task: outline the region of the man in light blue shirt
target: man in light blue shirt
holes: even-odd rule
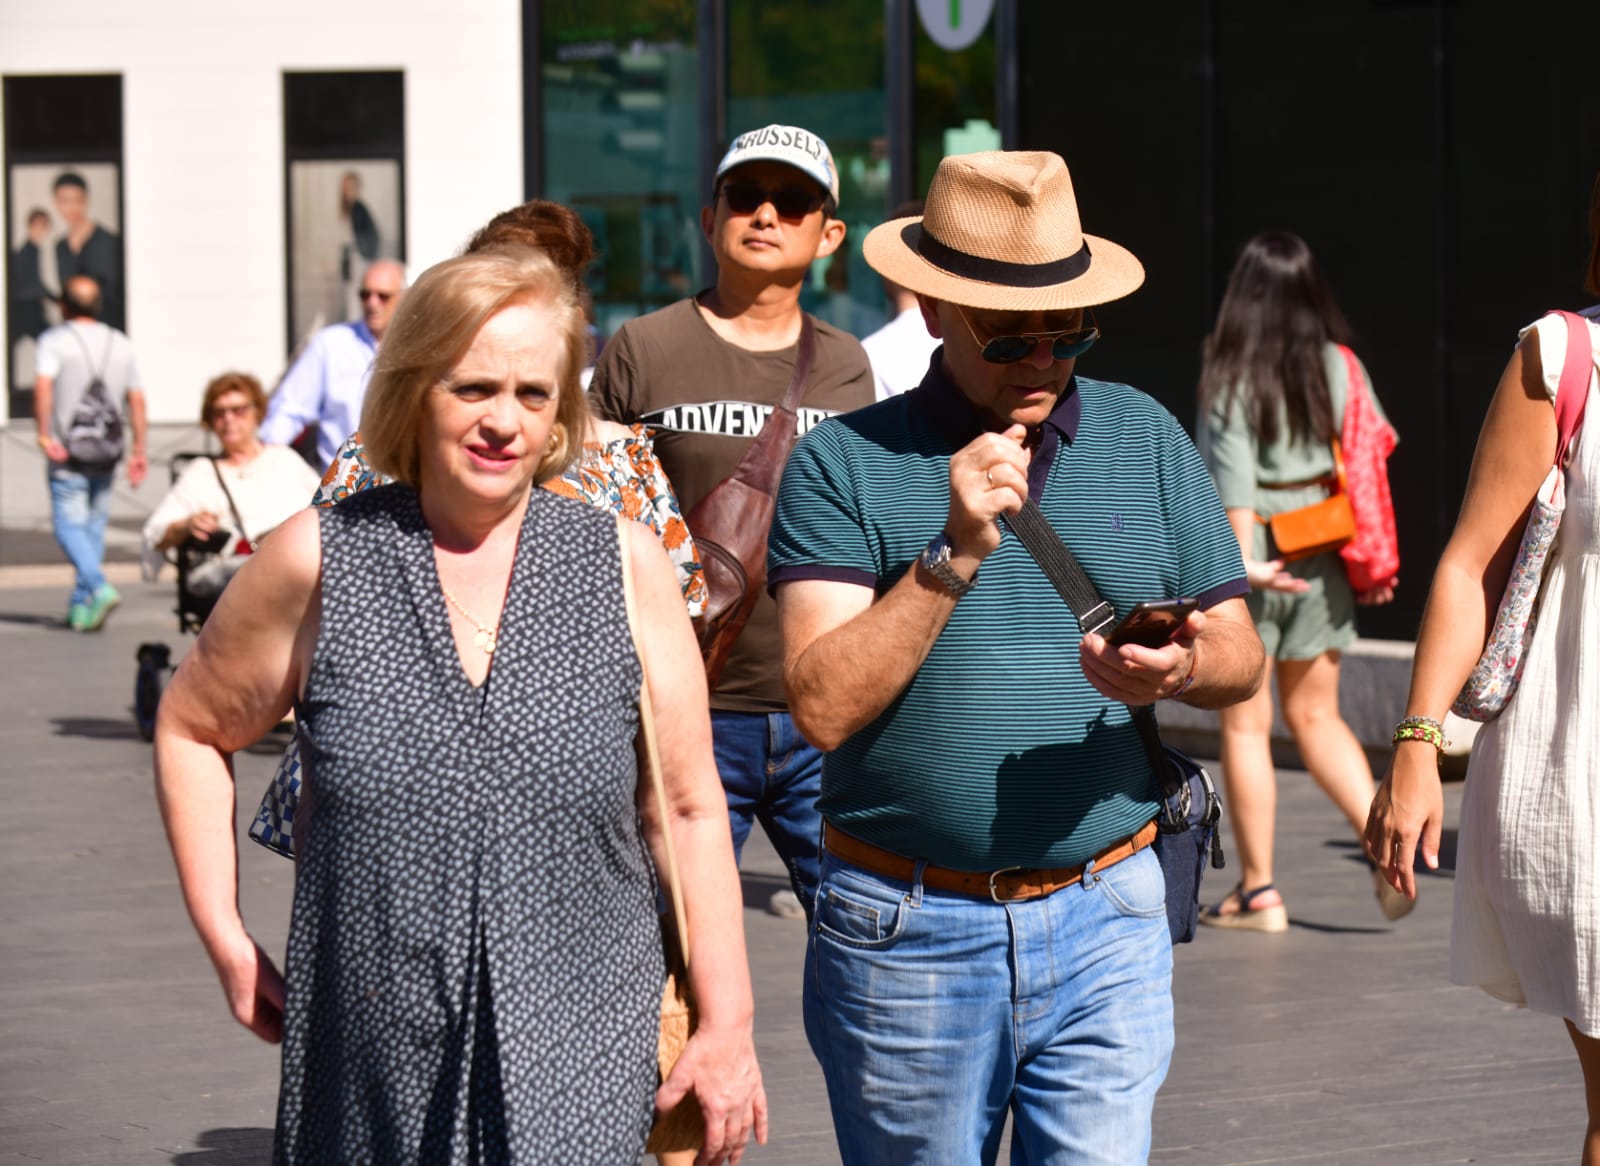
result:
[[[316,333],[287,373],[270,400],[267,414],[259,430],[262,441],[274,444],[291,444],[308,425],[318,425],[317,450],[320,467],[326,469],[347,437],[357,429],[374,355],[407,285],[404,267],[393,260],[379,260],[364,271],[359,292],[363,319],[329,326]]]

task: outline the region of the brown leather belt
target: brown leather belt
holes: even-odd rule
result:
[[[926,886],[999,902],[1040,898],[1079,883],[1090,862],[1097,873],[1151,845],[1157,834],[1157,824],[1153,820],[1132,836],[1104,849],[1085,864],[1076,867],[1047,869],[1005,868],[991,872],[969,872],[929,865],[922,868],[922,881]],[[914,881],[916,861],[875,846],[828,825],[824,831],[823,847],[835,856],[876,874],[906,882]]]
[[[1266,490],[1287,490],[1307,488],[1313,486],[1322,486],[1330,489],[1338,484],[1338,477],[1333,473],[1312,478],[1285,482],[1265,482],[1259,481],[1255,484],[1260,488]]]

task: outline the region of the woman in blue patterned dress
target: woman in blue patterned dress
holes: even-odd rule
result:
[[[378,359],[362,422],[373,467],[395,480],[324,511],[306,510],[282,526],[235,579],[169,688],[156,730],[157,787],[188,908],[237,1020],[284,1047],[276,1162],[635,1162],[653,1113],[692,1090],[706,1115],[706,1160],[737,1162],[751,1132],[765,1140],[765,1099],[752,1045],[751,997],[726,811],[711,752],[702,665],[669,560],[653,535],[590,506],[534,488],[569,464],[584,430],[582,318],[569,280],[542,254],[507,251],[449,260],[419,278]],[[317,802],[303,838],[285,981],[250,936],[238,912],[228,753],[258,736],[294,704]],[[662,972],[653,877],[666,828],[677,842],[700,1023],[667,1083],[655,1090],[655,1041]],[[669,812],[662,823],[643,794],[635,750],[641,665],[657,710]],[[623,605],[623,572],[634,577],[640,616],[632,631]]]

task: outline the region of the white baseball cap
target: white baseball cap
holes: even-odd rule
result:
[[[775,124],[744,133],[735,138],[715,171],[714,180],[719,181],[731,169],[750,162],[771,161],[789,165],[819,184],[830,196],[836,208],[839,200],[839,185],[837,171],[829,148],[823,139],[800,127]]]

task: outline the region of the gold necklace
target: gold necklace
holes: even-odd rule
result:
[[[496,650],[498,629],[487,627],[471,614],[441,582],[441,589],[446,599],[477,629],[473,638],[474,644],[488,655],[492,656]]]

